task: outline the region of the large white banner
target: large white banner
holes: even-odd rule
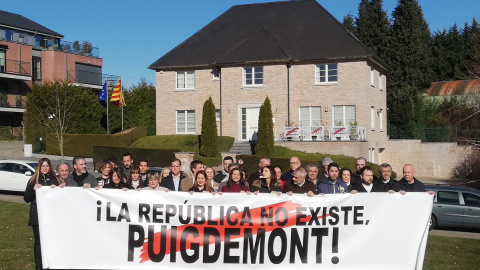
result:
[[[433,197],[425,193],[390,194],[386,193],[366,194],[343,194],[309,197],[305,195],[280,195],[270,194],[248,195],[244,193],[216,195],[204,193],[196,193],[145,191],[100,190],[69,187],[52,189],[44,187],[36,191],[40,226],[43,265],[52,269],[198,269],[206,268],[251,269],[291,269],[297,265],[303,268],[346,269],[422,269]]]

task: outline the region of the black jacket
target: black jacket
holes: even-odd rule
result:
[[[367,193],[367,191],[362,184],[363,183],[355,183],[351,185],[351,190],[355,190],[360,193]],[[383,188],[383,185],[376,181],[373,181],[372,184],[373,185],[371,191],[369,192],[385,192]]]
[[[406,191],[407,192],[425,192],[426,190],[424,184],[420,181],[415,178],[413,184],[409,184],[403,177],[402,179],[396,182],[393,187],[394,191],[398,192],[402,190]]]
[[[269,186],[267,186],[265,179],[261,179],[257,180],[254,180],[251,185],[250,191],[253,192],[259,191],[261,193],[281,192],[282,192],[282,181],[280,180],[275,181],[277,182],[271,182]]]
[[[115,184],[112,180],[110,183],[105,185],[104,188],[111,189],[121,189],[125,188],[130,189],[135,189],[132,186],[121,181],[119,184]]]
[[[28,224],[30,226],[38,226],[38,217],[36,199],[36,194],[34,189],[35,185],[36,184],[31,182],[31,181],[33,177],[28,181],[24,195],[24,200],[25,202],[30,203],[30,216]],[[43,186],[48,187],[52,185],[57,185],[58,187],[59,183],[56,177],[52,174],[40,174],[39,177],[39,182],[37,182]]]
[[[176,191],[181,191],[180,189],[182,180],[187,177],[182,173],[180,173],[180,179],[178,187],[178,189],[176,190],[175,187],[173,180],[173,176],[171,172],[168,177],[162,178],[161,182],[159,186],[164,187],[172,191]]]

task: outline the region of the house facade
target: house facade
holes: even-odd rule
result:
[[[217,109],[217,122],[219,135],[234,137],[237,142],[256,140],[259,109],[267,96],[271,101],[276,141],[329,141],[333,143],[361,143],[368,153],[364,153],[371,161],[387,147],[386,106],[386,65],[374,55],[321,6],[315,1],[293,1],[234,6],[201,30],[152,64],[150,68],[156,70],[157,112],[157,134],[200,134],[203,103],[211,96]]]
[[[103,61],[99,56],[99,50],[87,42],[68,42],[62,40],[62,35],[22,16],[0,10],[0,126],[16,127],[17,133],[22,124],[22,120],[25,109],[26,95],[31,91],[33,84],[51,80],[65,80],[75,85],[87,87],[100,91],[104,80],[107,75],[102,74]]]

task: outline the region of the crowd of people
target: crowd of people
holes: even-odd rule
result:
[[[57,166],[57,172],[55,172],[50,160],[46,158],[40,159],[35,172],[28,183],[24,195],[24,200],[30,203],[30,213],[29,226],[33,228],[35,242],[34,249],[36,268],[42,270],[40,242],[35,191],[43,186],[56,187],[63,187],[67,186],[99,189],[148,190],[158,191],[187,192],[191,194],[198,192],[218,193],[218,194],[234,192],[252,194],[264,193],[287,194],[305,194],[309,196],[342,193],[399,192],[403,194],[407,192],[425,192],[425,185],[415,177],[414,165],[408,164],[403,167],[403,178],[399,181],[392,179],[392,167],[385,163],[380,165],[379,177],[375,176],[372,167],[367,166],[365,158],[360,157],[356,159],[356,172],[347,167],[342,168],[329,157],[322,158],[323,172],[319,174],[319,168],[313,164],[308,164],[305,169],[297,157],[291,157],[289,170],[283,174],[281,166],[272,166],[270,158],[266,157],[259,158],[258,171],[248,174],[241,160],[236,161],[230,156],[223,158],[223,169],[217,172],[211,167],[204,165],[202,161],[194,160],[190,163],[190,172],[181,172],[181,161],[177,159],[173,160],[168,168],[164,168],[161,172],[149,172],[148,160],[140,160],[136,166],[131,153],[124,153],[121,165],[114,159],[108,159],[98,162],[96,168],[100,175],[97,179],[87,171],[87,164],[84,157],[74,157],[72,162],[73,171],[68,163],[63,163]]]

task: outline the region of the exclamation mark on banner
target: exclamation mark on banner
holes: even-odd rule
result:
[[[338,254],[338,239],[339,229],[338,227],[334,227],[333,229],[332,246],[332,253],[334,254]],[[331,260],[331,261],[333,264],[337,264],[339,263],[339,259],[337,256],[333,256]]]

